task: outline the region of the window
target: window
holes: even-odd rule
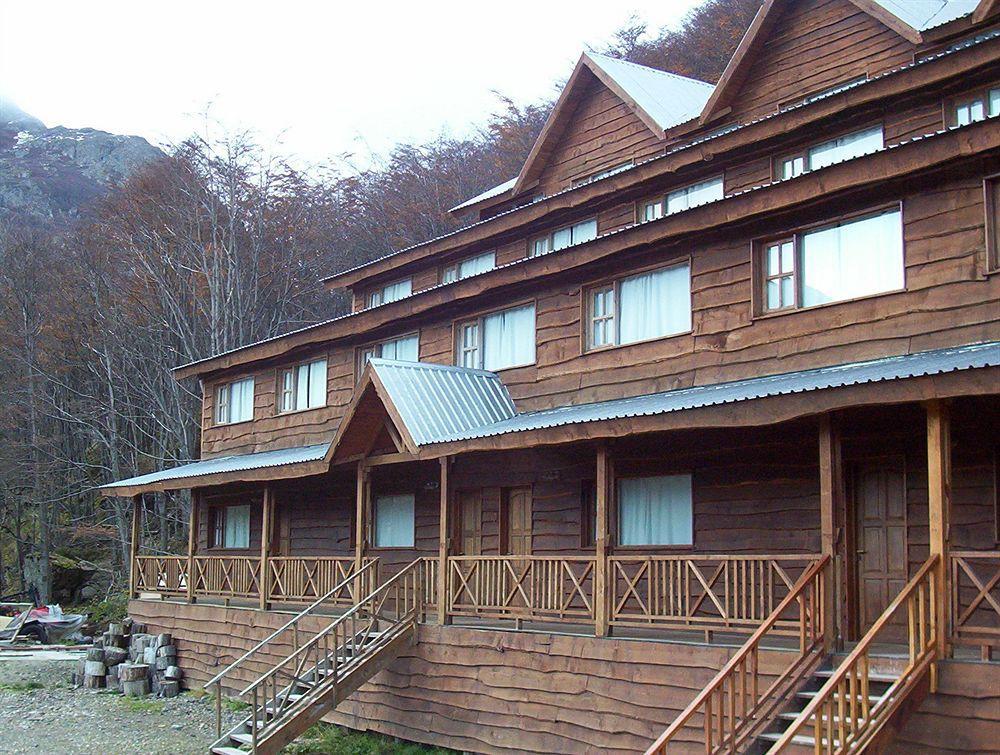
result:
[[[975,93],[954,101],[951,109],[949,125],[954,126],[962,126],[986,119],[984,118],[1000,115],[1000,87]]]
[[[884,146],[882,125],[848,134],[811,147],[802,152],[784,156],[777,161],[775,172],[776,178],[785,179],[793,178],[806,172],[820,168],[880,150]]]
[[[359,377],[365,366],[371,358],[380,358],[401,361],[409,361],[414,362],[418,361],[419,341],[419,333],[414,333],[394,339],[390,339],[367,346],[359,350],[358,357],[357,373]]]
[[[279,372],[279,412],[289,412],[315,408],[325,406],[327,397],[327,362],[325,358],[284,370]]]
[[[904,267],[901,210],[894,209],[797,234],[792,237],[763,243],[759,248],[758,264],[762,310],[767,312],[798,307],[808,307],[902,289],[904,285]]]
[[[581,179],[574,180],[572,184],[575,187],[603,179],[624,171],[634,166],[634,161],[630,160],[587,176]]]
[[[665,197],[645,202],[642,206],[640,214],[640,222],[647,222],[668,215],[724,198],[723,177],[719,176],[712,179],[687,186],[668,193]]]
[[[530,251],[530,256],[536,257],[577,244],[592,240],[597,237],[597,220],[592,218],[573,225],[562,228],[549,235],[538,238],[533,241]]]
[[[986,236],[987,268],[990,272],[1000,270],[1000,176],[995,176],[984,181],[986,217],[985,222]]]
[[[414,547],[415,539],[414,494],[400,494],[378,496],[375,501],[374,512],[374,531],[373,546],[378,547]]]
[[[597,529],[596,512],[597,485],[595,480],[582,480],[581,485],[581,496],[580,500],[581,510],[581,547],[586,548],[595,547]]]
[[[639,342],[684,332],[691,330],[690,268],[688,262],[624,278],[612,283],[590,289],[588,296],[588,348],[593,349]]]
[[[407,278],[403,280],[392,283],[370,292],[368,300],[368,306],[373,307],[399,300],[412,294],[412,279]]]
[[[459,324],[457,336],[456,361],[460,366],[496,370],[528,365],[535,363],[535,305],[531,303],[494,313]]]
[[[692,483],[690,475],[671,475],[667,476],[625,478],[618,481],[619,544],[623,546],[679,545],[693,545]]]
[[[496,256],[494,250],[464,259],[455,264],[445,267],[442,272],[441,283],[450,283],[494,269],[496,265]]]
[[[215,395],[215,425],[228,424],[246,421],[253,419],[254,402],[254,378],[250,377],[218,386]]]
[[[250,505],[235,505],[220,507],[213,509],[213,526],[212,547],[243,549],[249,548],[250,542]]]

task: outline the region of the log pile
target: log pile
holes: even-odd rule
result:
[[[134,697],[152,694],[162,697],[174,697],[179,693],[183,674],[177,663],[177,649],[170,634],[148,634],[142,631],[143,627],[127,619],[122,623],[111,623],[103,636],[95,638],[94,647],[88,650],[85,659],[80,661],[73,680],[75,685],[89,689],[112,689]]]

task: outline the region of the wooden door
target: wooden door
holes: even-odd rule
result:
[[[505,528],[505,554],[510,555],[530,555],[532,551],[532,503],[530,487],[509,488],[506,492],[504,524]]]
[[[458,493],[458,503],[459,535],[458,542],[460,555],[480,555],[482,551],[482,490],[465,490]]]
[[[854,487],[856,529],[859,633],[863,634],[878,618],[906,584],[908,571],[905,480],[901,464],[864,465],[857,469]]]

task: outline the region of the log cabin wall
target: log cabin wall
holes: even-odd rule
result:
[[[290,480],[275,485],[275,524],[274,555],[295,556],[317,555],[322,556],[350,556],[355,554],[354,527],[356,500],[356,476],[353,469],[348,471],[338,469],[327,475],[302,481]]]

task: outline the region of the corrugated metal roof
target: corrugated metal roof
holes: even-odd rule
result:
[[[683,410],[769,397],[876,382],[938,374],[959,370],[996,366],[1000,366],[1000,341],[950,348],[725,383],[701,386],[615,400],[520,414],[503,421],[462,432],[439,436],[430,442],[435,443],[458,441],[567,425],[662,414]]]
[[[876,4],[897,17],[906,24],[917,31],[924,31],[947,23],[973,13],[978,5],[979,0],[873,0]]]
[[[329,443],[240,455],[228,456],[202,460],[160,471],[118,481],[102,486],[104,488],[133,487],[208,475],[275,467],[322,460],[329,449]]]
[[[514,418],[516,411],[512,399],[498,376],[489,371],[441,365],[380,359],[372,359],[369,363],[386,390],[414,442],[418,445],[430,444],[437,438],[453,436]]]
[[[517,181],[517,176],[485,191],[469,199],[454,207],[450,208],[449,212],[455,212],[480,202],[503,194],[513,189]]]

